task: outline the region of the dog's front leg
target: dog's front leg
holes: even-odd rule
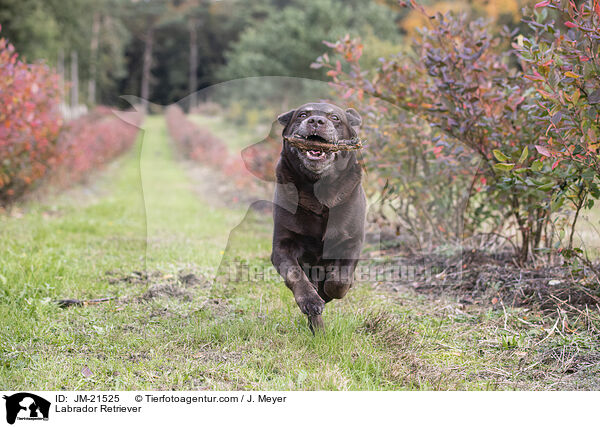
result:
[[[274,241],[271,259],[273,264],[278,272],[283,278],[287,287],[291,290],[294,296],[295,300],[301,311],[309,317],[309,325],[313,331],[322,328],[322,322],[321,315],[323,311],[325,303],[298,263],[298,259],[301,251],[297,244],[292,239],[283,239],[278,241]]]

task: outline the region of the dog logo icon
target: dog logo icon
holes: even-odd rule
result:
[[[6,419],[9,424],[14,424],[16,420],[48,420],[51,403],[43,398],[31,393],[17,393],[10,396],[2,396],[6,401]]]

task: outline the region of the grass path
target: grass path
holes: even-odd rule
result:
[[[586,371],[584,376],[566,377],[555,359],[542,357],[555,338],[545,340],[544,347],[534,345],[547,334],[543,324],[526,328],[516,320],[521,312],[500,313],[484,309],[470,311],[455,304],[381,290],[369,284],[360,284],[343,300],[328,304],[326,312],[327,333],[313,338],[290,293],[277,277],[247,282],[224,283],[211,280],[231,230],[244,215],[245,211],[212,206],[194,193],[193,183],[171,153],[162,117],[148,117],[143,140],[134,151],[110,167],[91,185],[67,192],[54,200],[26,205],[22,217],[0,217],[0,389],[181,389],[466,389],[594,387],[594,372]],[[269,220],[264,218],[249,230],[235,254],[257,268],[268,268],[270,247]],[[110,303],[60,308],[53,301],[63,298],[89,299],[116,296]]]

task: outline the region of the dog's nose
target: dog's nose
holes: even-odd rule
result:
[[[308,119],[308,123],[312,125],[322,126],[323,125],[327,122],[326,121],[325,117],[321,116],[312,116]]]

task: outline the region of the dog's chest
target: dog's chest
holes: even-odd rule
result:
[[[298,194],[298,205],[302,208],[311,212],[317,216],[323,217],[328,215],[328,208],[317,200],[312,190],[305,190],[301,189]]]
[[[319,202],[311,192],[301,190],[298,194],[298,208],[295,215],[297,224],[303,229],[301,233],[312,237],[321,240],[325,234],[329,215],[329,208]]]

